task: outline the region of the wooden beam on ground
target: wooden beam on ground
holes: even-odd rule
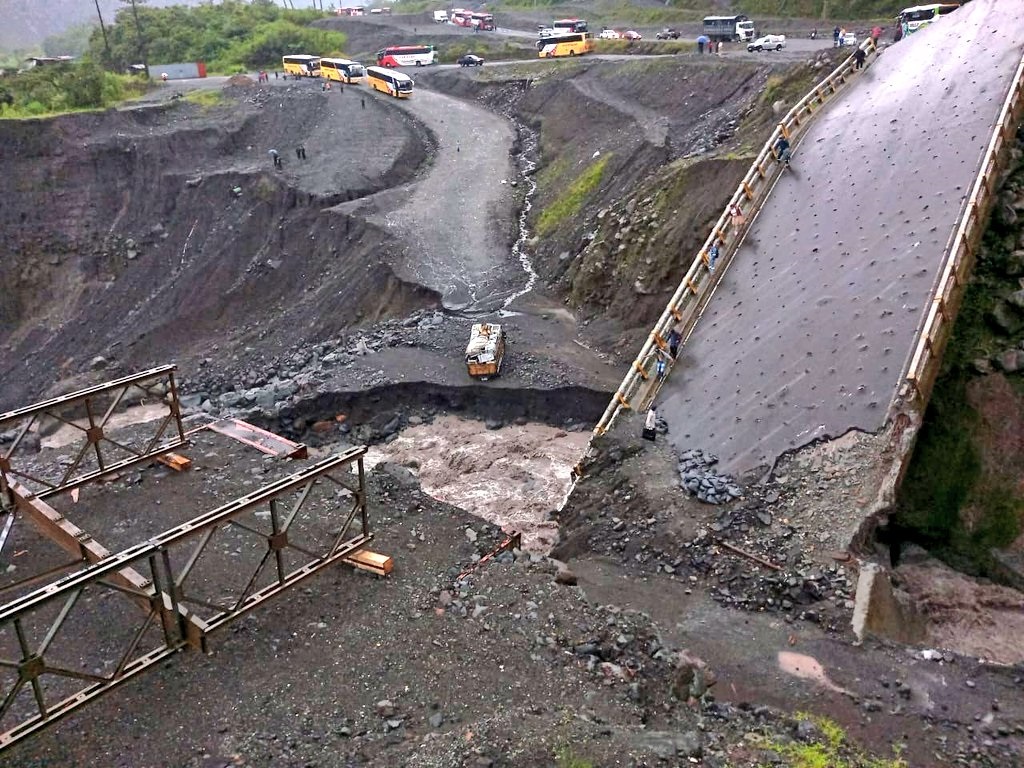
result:
[[[380,575],[385,576],[391,573],[394,567],[394,562],[392,557],[367,550],[359,550],[344,558],[342,562],[353,567]]]

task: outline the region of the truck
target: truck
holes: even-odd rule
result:
[[[505,335],[501,326],[493,323],[479,323],[472,326],[469,344],[466,349],[466,362],[468,374],[472,377],[482,381],[486,381],[499,374],[505,353]]]
[[[748,16],[740,14],[729,16],[708,16],[703,19],[703,34],[713,42],[751,42],[755,37],[755,26]]]
[[[435,10],[433,13],[433,19],[434,23],[448,23],[448,13],[444,10]]]

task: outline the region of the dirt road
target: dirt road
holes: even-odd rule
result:
[[[400,106],[436,134],[438,144],[436,156],[426,175],[399,191],[374,199],[377,210],[368,220],[399,234],[408,243],[401,261],[392,265],[400,278],[423,285],[439,292],[445,307],[451,310],[494,309],[519,280],[526,282],[520,266],[509,259],[508,244],[500,236],[510,225],[513,205],[511,181],[513,171],[509,157],[513,130],[504,119],[473,104],[420,88],[411,100],[400,102]]]

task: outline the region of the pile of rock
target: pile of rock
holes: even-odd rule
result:
[[[718,457],[699,449],[690,449],[681,454],[679,459],[680,487],[692,494],[700,501],[711,504],[723,504],[742,497],[742,490],[732,476],[719,473],[712,468],[718,461]]]

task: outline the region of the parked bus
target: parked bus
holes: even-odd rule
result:
[[[465,9],[457,8],[452,10],[449,21],[455,25],[465,27],[472,27],[472,12]]]
[[[744,14],[729,16],[708,16],[703,19],[703,34],[708,37],[714,42],[748,42],[753,40],[755,36],[755,30],[754,23]]]
[[[594,43],[589,33],[560,33],[554,36],[544,37],[537,42],[539,57],[546,58],[581,55],[593,51]]]
[[[941,17],[959,9],[959,4],[932,3],[934,4],[923,5],[907,8],[901,11],[897,19],[904,37],[937,20]]]
[[[489,13],[471,13],[471,26],[476,29],[482,31],[493,31],[496,29],[493,15]]]
[[[565,19],[557,20],[552,23],[552,28],[559,33],[580,33],[587,32],[588,28],[586,20],[571,18],[573,19]]]
[[[320,57],[306,54],[298,55],[287,55],[282,58],[283,69],[286,74],[292,74],[296,76],[313,77],[320,77]]]
[[[345,59],[329,58],[322,58],[320,62],[320,71],[323,78],[349,84],[357,84],[362,82],[366,74],[365,67],[357,62]]]
[[[414,83],[413,79],[403,73],[390,70],[382,67],[372,66],[366,68],[367,82],[372,89],[382,92],[397,98],[409,98],[412,94]]]
[[[395,46],[386,48],[377,52],[377,62],[379,66],[389,67],[430,65],[436,63],[436,51],[433,46]]]

